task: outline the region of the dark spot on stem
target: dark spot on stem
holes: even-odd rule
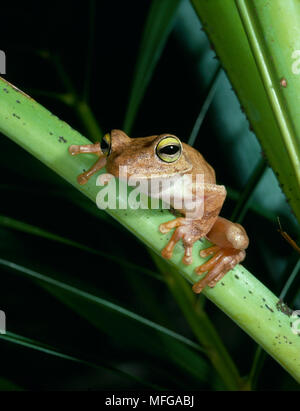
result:
[[[265,306],[267,309],[273,313],[275,311],[271,308],[270,308],[266,303]]]
[[[59,136],[58,142],[59,140],[60,144],[61,142],[66,143],[67,143],[67,141],[63,136]]]
[[[293,312],[287,305],[287,304],[284,303],[282,299],[279,299],[276,304],[276,306],[277,310],[282,312],[284,314],[288,316],[291,316]]]
[[[287,87],[287,82],[286,77],[285,79],[284,77],[280,79],[280,85],[285,88]]]

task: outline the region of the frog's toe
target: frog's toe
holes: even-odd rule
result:
[[[81,185],[83,185],[87,183],[88,181],[88,179],[85,173],[81,173],[83,174],[80,174],[77,178],[78,183]]]
[[[192,250],[194,243],[200,238],[204,236],[201,230],[198,226],[197,221],[191,221],[184,218],[180,217],[173,220],[167,222],[160,225],[160,232],[164,234],[175,228],[175,230],[169,242],[166,247],[162,251],[162,256],[168,259],[172,257],[173,250],[176,244],[181,239],[184,247],[184,255],[182,261],[185,265],[189,265],[193,262],[192,255]]]
[[[212,258],[211,258],[206,262],[201,265],[195,269],[195,272],[199,275],[203,274],[203,273],[208,271],[209,272],[214,269],[216,268],[217,264],[220,259],[222,260],[223,254],[223,249],[218,248],[217,252],[215,252]],[[212,253],[209,252],[209,250],[210,249],[202,250],[203,251],[207,251],[207,253],[201,252],[200,251],[200,255],[203,257],[206,257],[212,254]]]
[[[223,248],[216,252],[214,256],[208,261],[200,266],[195,270],[197,274],[201,274],[207,271],[206,276],[196,283],[194,285],[192,290],[196,293],[200,293],[205,287],[207,285],[210,287],[214,287],[217,283],[219,281],[223,278],[226,273],[232,269],[240,262],[245,258],[245,250],[227,249]]]
[[[159,229],[162,234],[166,234],[167,233],[174,228],[179,226],[183,225],[184,219],[185,218],[180,217],[173,220],[169,221],[165,223],[160,224]]]
[[[221,247],[220,247],[216,245],[209,247],[200,251],[200,256],[203,258],[205,258],[216,253],[216,252],[220,250]]]
[[[76,145],[70,145],[68,149],[70,154],[74,156],[75,155],[79,154],[80,152],[80,146]]]
[[[182,259],[182,261],[185,265],[189,265],[192,264],[193,259],[192,256],[192,250],[193,246],[185,246],[185,251],[184,255]]]
[[[176,229],[173,234],[167,245],[164,248],[161,253],[164,258],[169,259],[172,257],[174,247],[180,239],[181,237],[181,233],[179,229]]]
[[[162,256],[168,259],[172,258],[173,250],[178,241],[182,240],[185,252],[182,261],[184,264],[189,265],[192,263],[192,250],[194,242],[199,238],[197,237],[193,237],[189,235],[190,230],[189,226],[183,223],[181,226],[183,218],[178,218],[169,222],[165,223],[163,229],[160,225],[160,232],[166,232],[175,227],[177,227],[172,235],[171,239],[167,245],[162,251]]]

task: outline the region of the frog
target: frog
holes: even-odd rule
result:
[[[176,135],[168,133],[157,134],[146,137],[131,138],[122,130],[114,129],[110,132],[105,134],[100,141],[93,144],[79,145],[71,145],[68,149],[72,156],[84,153],[92,153],[99,157],[90,169],[80,174],[77,178],[77,183],[84,186],[95,173],[104,168],[112,177],[121,178],[120,169],[126,165],[127,177],[138,175],[150,180],[154,176],[169,179],[175,176],[192,176],[191,181],[192,186],[191,191],[195,197],[198,193],[194,188],[195,179],[197,175],[202,175],[202,203],[201,213],[190,213],[184,205],[176,213],[173,219],[159,225],[158,230],[163,234],[172,232],[170,239],[161,252],[162,257],[168,260],[172,258],[174,247],[181,240],[184,250],[182,264],[189,265],[193,263],[192,251],[195,243],[205,238],[212,244],[199,252],[202,258],[211,257],[195,269],[195,273],[202,277],[192,285],[193,291],[198,294],[206,287],[212,288],[231,270],[245,259],[249,240],[247,233],[243,226],[219,215],[227,194],[225,186],[216,183],[216,177],[214,169],[197,149],[181,141]],[[172,210],[172,198],[169,206]]]

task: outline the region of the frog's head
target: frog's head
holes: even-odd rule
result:
[[[111,133],[107,133],[103,138],[101,142],[101,148],[102,152],[106,157],[106,171],[119,178],[120,167],[126,167],[127,177],[134,176],[141,178],[172,176],[176,174],[181,174],[189,172],[192,166],[184,152],[184,147],[177,136],[167,133],[147,137],[137,138],[130,138],[127,134],[120,130],[112,130]]]

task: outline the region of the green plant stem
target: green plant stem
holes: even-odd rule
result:
[[[0,131],[33,155],[65,179],[94,202],[101,188],[96,183],[97,176],[93,176],[87,185],[79,186],[76,179],[83,169],[89,168],[95,161],[95,157],[91,155],[73,157],[68,154],[68,146],[72,144],[85,144],[90,143],[87,139],[36,102],[2,79],[0,79]],[[242,266],[238,265],[231,271],[212,289],[206,288],[203,293],[220,308],[285,368],[296,380],[300,382],[300,338],[292,333],[289,316],[284,313],[278,305],[278,298],[257,279]],[[159,232],[158,228],[160,224],[174,218],[167,210],[148,210],[140,209],[134,210],[128,209],[107,209],[107,212],[135,235],[150,248],[159,255],[170,238],[171,233],[164,235]],[[183,248],[180,243],[175,247],[173,256],[169,263],[175,268],[192,284],[200,278],[194,273],[194,269],[204,261],[199,255],[200,249],[206,248],[208,243],[204,241],[194,245],[193,251],[194,263],[186,267],[181,261],[183,254]],[[287,343],[278,344],[278,334],[286,337]],[[126,195],[118,195],[121,201],[127,203]],[[61,141],[60,136],[64,137],[65,143]]]
[[[298,274],[300,269],[300,259],[299,259],[296,264],[291,274],[285,284],[281,292],[279,297],[280,299],[284,299],[286,296],[291,286]]]
[[[259,346],[258,346],[255,353],[254,359],[248,380],[248,384],[252,389],[256,386],[259,375],[264,363],[264,362],[266,358],[266,352],[262,350],[263,349]],[[300,268],[300,259],[299,259],[296,264],[291,274],[285,284],[280,294],[279,298],[282,300],[286,297],[287,293],[296,277],[298,275]]]

